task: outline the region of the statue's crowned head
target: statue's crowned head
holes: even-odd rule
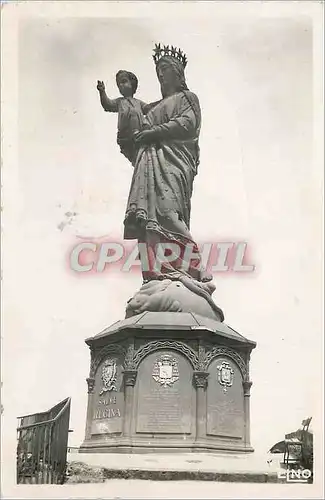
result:
[[[174,47],[165,46],[161,47],[160,43],[155,45],[153,58],[156,65],[156,71],[160,83],[163,96],[165,96],[171,93],[183,90],[188,90],[186,83],[184,70],[187,64],[187,59],[185,54],[181,50]]]

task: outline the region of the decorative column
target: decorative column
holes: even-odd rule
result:
[[[204,371],[195,371],[193,374],[194,382],[196,389],[196,441],[206,437],[206,391],[208,380],[209,373]]]
[[[252,382],[248,380],[244,380],[243,382],[244,398],[244,403],[245,425],[245,434],[244,438],[245,442],[246,445],[250,445],[250,389],[252,385]]]
[[[133,369],[123,369],[124,385],[124,389],[125,407],[124,411],[123,432],[123,437],[131,437],[132,427],[131,428],[133,411],[134,391],[134,387],[136,382],[137,374],[137,370]]]
[[[93,407],[94,392],[95,384],[95,378],[91,377],[86,379],[88,387],[88,397],[87,412],[86,425],[85,436],[85,440],[87,440],[91,438],[91,431]]]

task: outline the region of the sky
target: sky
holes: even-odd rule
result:
[[[160,97],[151,50],[156,42],[180,46],[188,56],[186,75],[188,87],[198,95],[202,110],[201,161],[192,199],[191,231],[197,241],[246,241],[256,272],[243,275],[226,273],[216,275],[214,300],[224,311],[227,324],[258,344],[251,357],[251,441],[255,450],[266,451],[286,433],[299,427],[303,418],[316,415],[319,403],[320,351],[322,343],[321,316],[321,174],[313,159],[313,33],[310,19],[293,15],[289,17],[247,16],[172,17],[151,16],[150,8],[147,15],[123,17],[43,17],[20,19],[17,96],[18,140],[17,167],[13,166],[5,186],[4,251],[3,261],[4,281],[5,339],[3,343],[5,415],[8,423],[8,439],[13,442],[16,416],[45,410],[69,395],[72,399],[70,444],[78,446],[84,438],[87,398],[86,378],[89,371],[89,350],[84,341],[124,316],[126,301],[141,287],[140,273],[106,273],[90,276],[76,276],[67,267],[66,256],[80,235],[104,236],[122,241],[124,213],[133,169],[116,146],[117,115],[104,113],[100,106],[96,86],[97,80],[104,80],[109,97],[118,97],[114,74],[120,69],[132,70],[139,78],[138,98],[150,102]]]

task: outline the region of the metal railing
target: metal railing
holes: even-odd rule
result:
[[[71,399],[67,398],[46,412],[18,417],[18,426],[17,431],[18,435],[17,456],[17,484],[63,484],[65,476],[70,413]]]
[[[312,417],[310,417],[302,421],[302,427],[298,430],[285,435],[284,446],[285,444],[284,457],[284,464],[289,468],[290,465],[303,467],[312,470],[313,468],[313,434],[309,432],[309,428]]]

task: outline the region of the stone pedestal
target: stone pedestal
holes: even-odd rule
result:
[[[88,404],[85,440],[81,447],[81,452],[119,452],[132,453],[158,452],[219,451],[236,453],[253,451],[250,443],[249,400],[251,382],[249,378],[249,360],[251,351],[256,345],[220,321],[188,312],[144,312],[114,324],[98,335],[86,340],[91,350],[91,364],[88,382]]]

